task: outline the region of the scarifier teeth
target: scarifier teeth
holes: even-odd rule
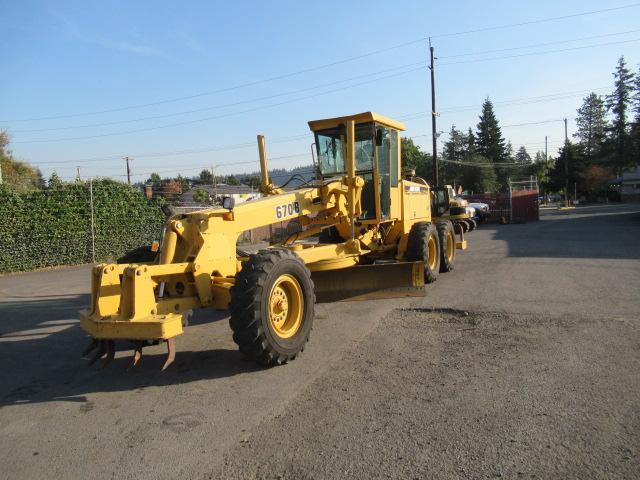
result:
[[[96,348],[97,348],[99,344],[99,340],[94,338],[92,338],[87,346],[83,351],[81,357],[85,357],[92,351]]]
[[[175,338],[171,338],[167,340],[166,341],[168,354],[165,362],[162,368],[162,371],[164,371],[172,364],[175,359],[175,355],[176,351],[175,346]]]
[[[130,368],[134,367],[140,362],[142,355],[142,349],[144,345],[144,342],[140,341],[135,343],[134,354],[128,368]]]
[[[104,356],[107,352],[107,342],[104,340],[99,340],[98,349],[98,350],[94,355],[89,361],[89,366],[93,365],[94,363]]]
[[[105,368],[111,363],[114,358],[115,354],[115,342],[112,340],[108,340],[103,342],[107,343],[106,344],[106,356],[102,363],[100,369],[104,369]]]

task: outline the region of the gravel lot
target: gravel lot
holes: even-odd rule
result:
[[[458,312],[414,308],[395,311],[382,321],[380,326],[276,418],[268,420],[227,455],[223,467],[212,472],[211,478],[494,478],[640,478],[640,468],[636,457],[640,439],[638,324],[634,319]]]
[[[0,277],[0,478],[380,478],[640,478],[640,318],[640,205],[583,207],[569,213],[546,212],[540,222],[503,226],[487,225],[469,235],[469,250],[459,255],[455,272],[441,276],[422,298],[319,304],[313,338],[302,356],[287,366],[264,371],[243,360],[232,342],[225,318],[201,311],[179,341],[176,365],[160,375],[163,348],[149,349],[139,369],[125,371],[130,352],[119,352],[113,365],[104,373],[88,369],[78,357],[86,339],[77,325],[76,310],[88,303],[88,267],[81,267]]]

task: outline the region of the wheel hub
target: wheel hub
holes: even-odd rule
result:
[[[270,324],[275,334],[282,338],[290,338],[297,332],[302,322],[303,306],[302,290],[297,280],[292,275],[282,275],[275,282],[271,290],[269,300],[269,309],[268,314]]]

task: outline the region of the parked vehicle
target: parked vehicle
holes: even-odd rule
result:
[[[488,204],[480,202],[470,202],[469,206],[475,209],[475,213],[472,218],[476,218],[479,221],[485,221],[490,215],[490,209]]]

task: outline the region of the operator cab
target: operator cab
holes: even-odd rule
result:
[[[432,200],[432,209],[433,215],[437,217],[441,217],[445,215],[449,209],[450,190],[446,187],[440,186],[431,186]]]
[[[355,140],[354,145],[356,174],[365,180],[361,198],[362,213],[359,219],[363,221],[382,221],[391,219],[391,188],[398,188],[400,164],[399,132],[405,129],[403,124],[372,112],[368,112],[355,115],[308,122],[311,129],[315,134],[315,149],[318,161],[317,174],[320,180],[347,174],[346,157],[346,121],[353,120],[355,124]]]

